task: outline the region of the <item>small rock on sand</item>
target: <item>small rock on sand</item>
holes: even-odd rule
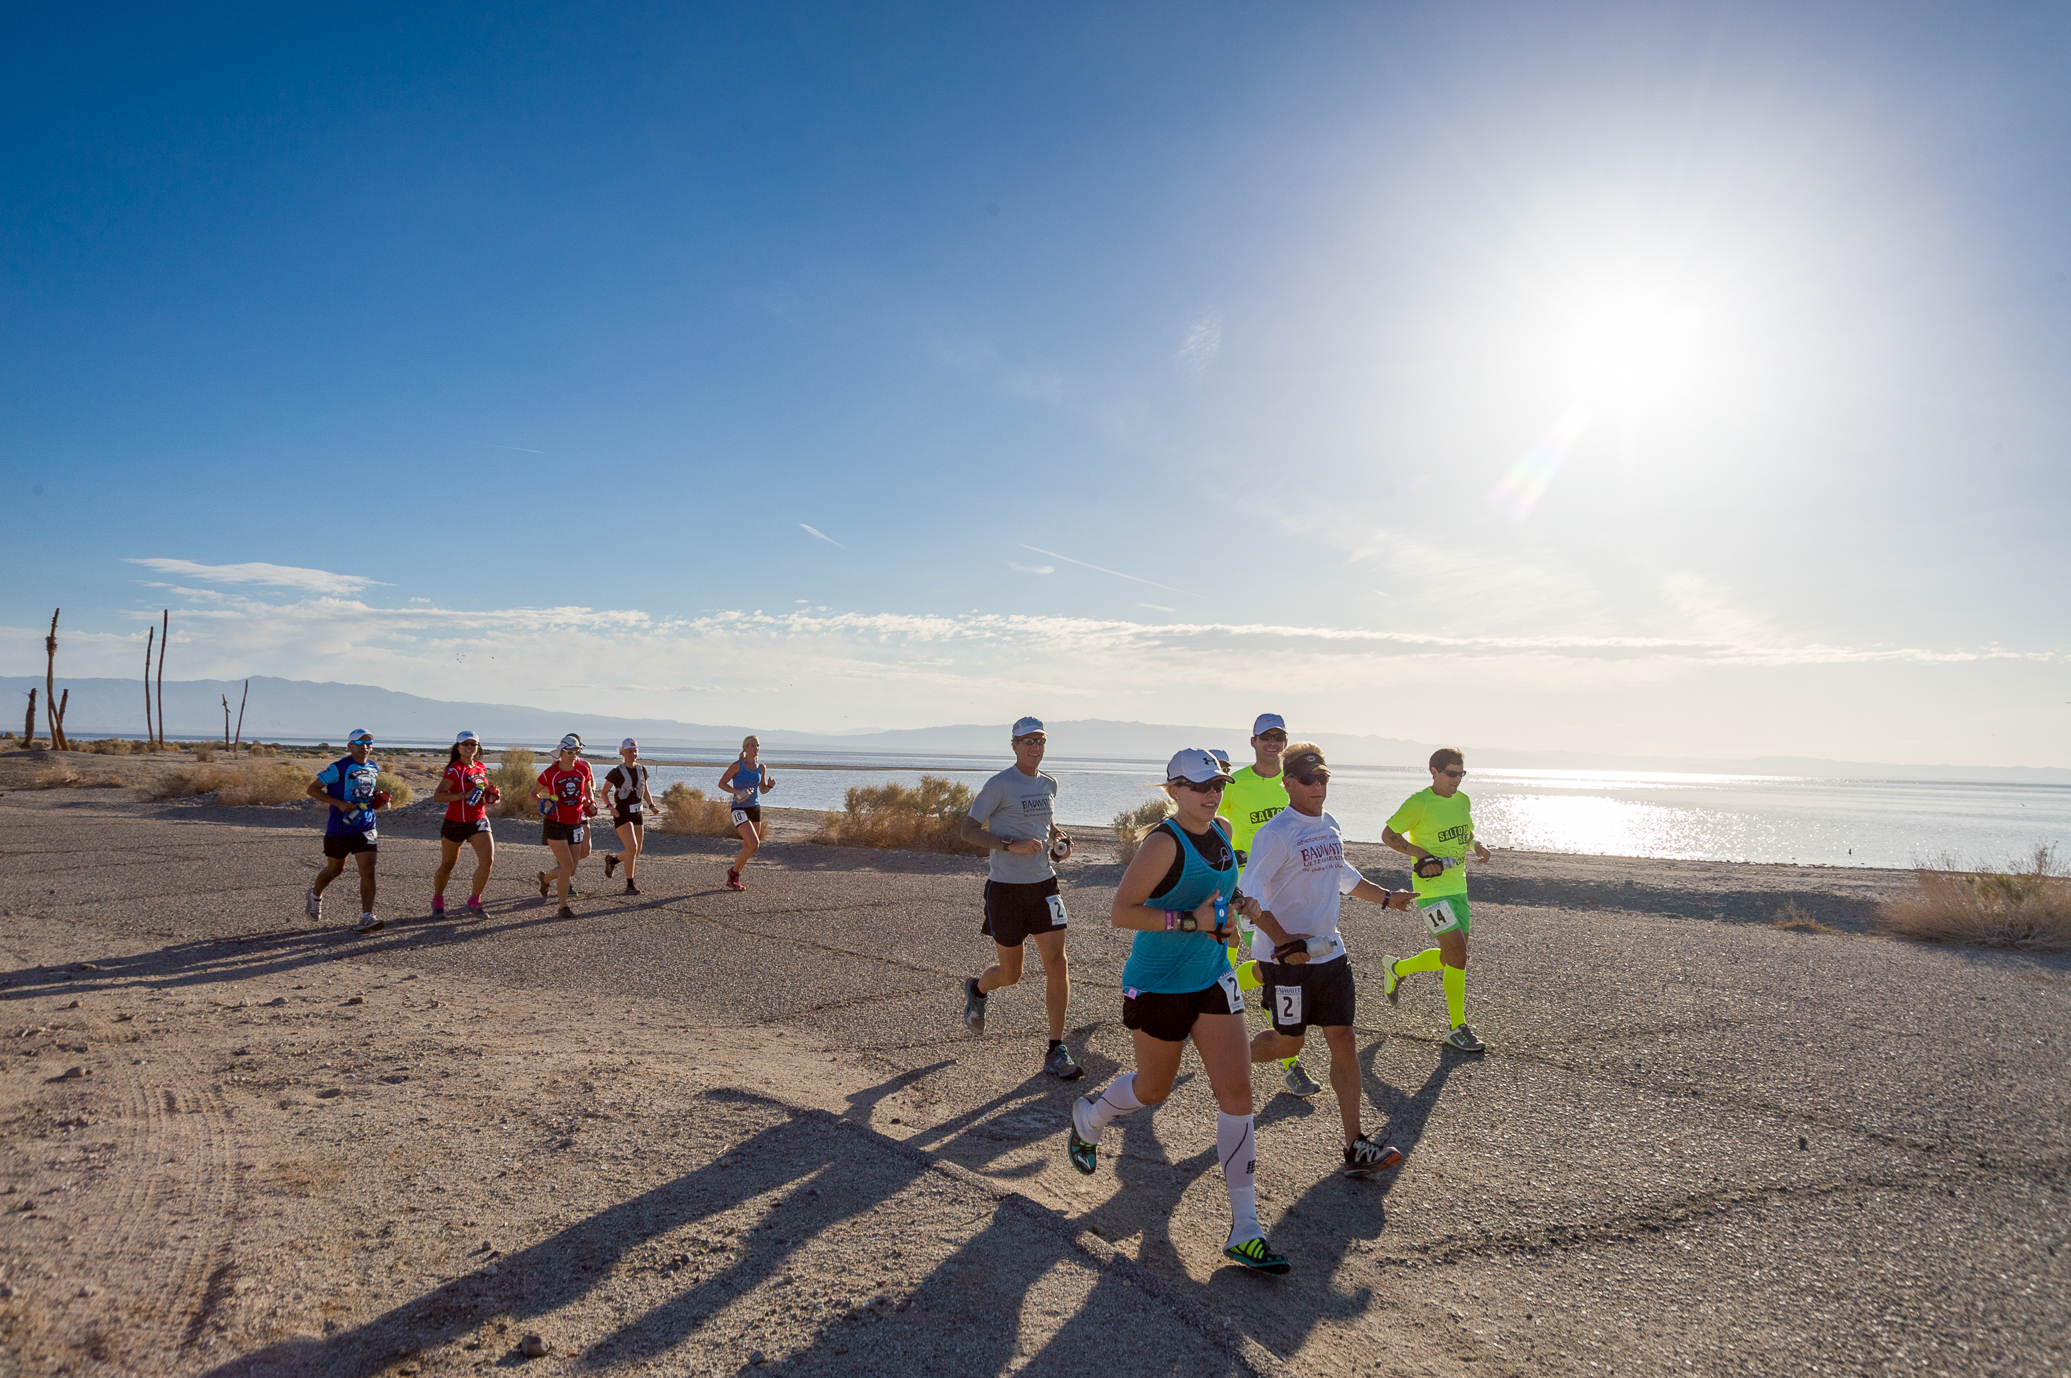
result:
[[[547,1351],[542,1337],[536,1334],[527,1334],[520,1343],[520,1352],[524,1357],[531,1358],[544,1356]]]
[[[353,996],[343,1002],[343,1006],[358,1006],[364,1003],[363,997],[359,996]]]

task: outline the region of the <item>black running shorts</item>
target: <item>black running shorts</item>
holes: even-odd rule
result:
[[[565,824],[550,819],[543,822],[542,843],[550,843],[557,840],[579,845],[587,838],[587,824]]]
[[[1188,1037],[1197,1018],[1202,1015],[1243,1015],[1244,1004],[1232,973],[1227,979],[1197,992],[1185,993],[1124,993],[1123,1020],[1126,1029],[1140,1030],[1161,1041],[1182,1043]]]
[[[630,825],[644,830],[644,812],[627,813],[614,811],[613,824],[614,829]]]
[[[442,839],[459,843],[466,843],[478,835],[491,835],[490,821],[486,817],[475,821],[446,820],[442,821],[440,832]]]
[[[378,842],[363,832],[324,836],[323,853],[328,858],[340,860],[360,852],[373,853],[378,851]]]
[[[751,823],[760,828],[762,808],[758,805],[732,808],[730,815],[732,824],[737,827],[744,823]]]
[[[1055,876],[1040,882],[1018,883],[987,882],[984,893],[984,919],[980,930],[1001,947],[1020,947],[1030,936],[1066,929],[1067,917]]]
[[[1274,1029],[1284,1035],[1302,1035],[1308,1027],[1351,1026],[1355,1021],[1356,993],[1348,956],[1343,955],[1326,962],[1295,965],[1266,962],[1258,962],[1258,971]]]

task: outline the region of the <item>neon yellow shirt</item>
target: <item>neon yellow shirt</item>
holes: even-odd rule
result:
[[[1225,789],[1217,815],[1230,820],[1233,829],[1232,846],[1240,852],[1248,853],[1258,830],[1289,804],[1282,776],[1261,777],[1253,766],[1245,766],[1235,771],[1231,782]]]
[[[1472,851],[1473,829],[1468,795],[1457,791],[1450,798],[1441,798],[1429,787],[1409,797],[1388,821],[1386,826],[1435,857],[1464,858]],[[1412,872],[1413,888],[1419,899],[1450,895],[1466,895],[1468,888],[1465,865],[1450,868],[1429,880]]]

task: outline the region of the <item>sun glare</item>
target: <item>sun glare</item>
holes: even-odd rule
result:
[[[1644,404],[1687,389],[1698,380],[1702,367],[1702,313],[1687,302],[1672,300],[1659,293],[1630,291],[1595,295],[1593,301],[1573,313],[1561,360],[1576,395],[1611,404]]]

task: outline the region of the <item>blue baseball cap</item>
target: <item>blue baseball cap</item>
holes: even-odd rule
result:
[[[1262,735],[1270,730],[1287,731],[1283,716],[1272,713],[1263,713],[1256,718],[1251,735],[1254,737]]]
[[[1047,735],[1043,722],[1034,716],[1024,716],[1016,721],[1011,728],[1011,737],[1018,738],[1033,734]]]

